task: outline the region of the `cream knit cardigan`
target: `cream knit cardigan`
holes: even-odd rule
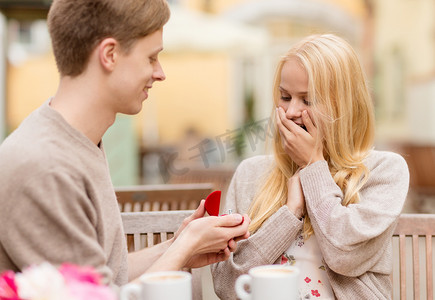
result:
[[[360,202],[346,207],[341,205],[343,195],[341,190],[335,183],[329,171],[326,161],[319,161],[300,170],[300,177],[309,216],[326,264],[328,277],[337,299],[391,299],[391,285],[389,277],[392,270],[392,259],[391,236],[406,199],[409,183],[409,173],[405,160],[397,154],[390,152],[382,152],[373,150],[364,163],[370,171],[369,179],[360,191]],[[235,280],[254,266],[276,263],[295,238],[303,224],[284,205],[265,222],[259,230],[248,239],[239,242],[237,251],[226,261],[211,265],[216,294],[222,299],[236,299],[234,288]],[[257,189],[275,163],[271,156],[256,156],[243,161],[237,169],[230,185],[224,209],[230,208],[239,213],[247,213],[248,209]]]

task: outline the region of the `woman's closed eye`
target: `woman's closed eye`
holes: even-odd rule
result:
[[[280,99],[284,101],[289,101],[293,98],[291,96],[285,95],[281,95]]]
[[[304,98],[303,100],[302,98],[303,103],[308,106],[312,105],[311,104],[311,102]]]

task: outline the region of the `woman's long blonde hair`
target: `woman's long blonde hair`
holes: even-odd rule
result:
[[[341,204],[345,206],[359,201],[359,191],[368,177],[368,171],[363,162],[373,145],[374,139],[374,118],[373,105],[366,79],[357,56],[352,48],[346,41],[332,34],[310,36],[293,46],[280,61],[277,68],[274,84],[274,107],[278,106],[280,95],[279,89],[282,67],[290,59],[296,59],[307,72],[308,80],[308,98],[311,103],[310,109],[319,133],[318,143],[322,143],[324,156],[334,180],[341,189],[344,196]],[[249,215],[252,221],[249,228],[250,232],[255,232],[263,223],[268,218],[287,202],[287,181],[300,167],[283,151],[281,137],[277,129],[273,110],[272,114],[274,137],[273,147],[276,165],[268,175],[254,198],[249,210]],[[307,239],[313,232],[308,215],[305,215],[303,233]]]

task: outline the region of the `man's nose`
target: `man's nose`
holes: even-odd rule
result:
[[[162,81],[166,79],[166,76],[160,63],[158,63],[155,69],[153,74],[153,78],[157,81]]]

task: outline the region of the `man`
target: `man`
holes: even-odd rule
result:
[[[140,111],[150,89],[155,81],[163,81],[165,77],[157,56],[162,49],[162,29],[169,17],[169,9],[165,0],[54,0],[48,15],[48,22],[55,57],[60,76],[60,83],[56,94],[28,117],[0,146],[0,223],[0,270],[10,269],[18,271],[30,264],[48,261],[56,265],[66,262],[93,266],[101,272],[108,283],[122,285],[147,271],[174,270],[184,267],[198,267],[226,259],[236,247],[235,240],[248,237],[247,227],[250,219],[237,214],[220,217],[203,217],[205,212],[203,200],[193,215],[184,222],[174,239],[151,248],[127,255],[120,215],[101,140],[105,132],[114,122],[117,113],[135,114]]]

